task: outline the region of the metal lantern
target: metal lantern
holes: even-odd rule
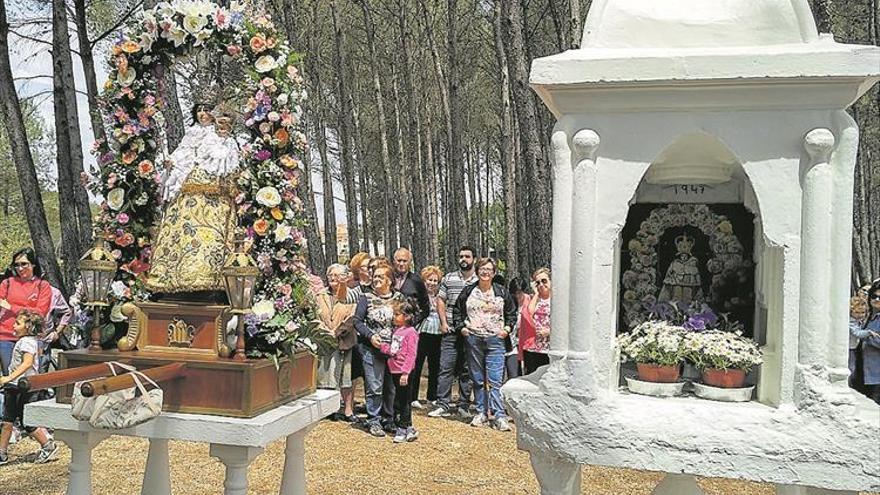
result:
[[[84,295],[84,304],[92,307],[95,314],[95,323],[92,329],[90,350],[101,351],[100,339],[100,317],[101,311],[96,308],[108,306],[107,296],[117,271],[117,263],[113,256],[105,247],[103,239],[96,236],[95,245],[80,259],[78,263],[83,283]]]
[[[260,271],[255,262],[246,252],[245,243],[237,242],[235,251],[227,257],[221,272],[225,282],[227,295],[230,303],[232,313],[237,315],[237,330],[236,351],[233,359],[240,361],[245,360],[244,321],[243,315],[250,312],[253,304],[254,294]]]

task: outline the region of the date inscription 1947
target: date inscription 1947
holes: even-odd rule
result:
[[[694,196],[701,195],[707,192],[710,188],[703,184],[677,184],[677,185],[670,186],[674,195],[681,196]]]

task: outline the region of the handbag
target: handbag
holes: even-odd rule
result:
[[[98,396],[84,397],[81,391],[81,386],[85,381],[75,382],[71,398],[71,415],[76,419],[82,421],[89,421],[94,411],[94,404]],[[118,375],[116,367],[122,370],[122,373],[136,371],[135,367],[114,361],[106,362],[113,377]]]
[[[122,429],[132,427],[150,420],[158,416],[161,412],[163,401],[163,392],[155,382],[144,374],[134,370],[131,374],[135,383],[134,387],[105,394],[98,397],[94,405],[94,411],[89,421],[93,427],[104,429]],[[145,385],[141,382],[141,378],[154,387],[147,391]]]

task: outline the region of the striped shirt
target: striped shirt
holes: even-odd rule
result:
[[[453,308],[456,304],[458,297],[465,287],[477,282],[478,278],[475,272],[467,279],[463,279],[460,271],[455,271],[446,274],[441,280],[439,284],[438,297],[444,301],[446,305],[447,322],[452,326]]]

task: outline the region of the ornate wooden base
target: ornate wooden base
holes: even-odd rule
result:
[[[172,412],[195,413],[237,417],[253,417],[273,408],[313,392],[316,387],[317,359],[307,351],[300,351],[293,358],[280,360],[277,368],[272,360],[266,359],[238,361],[213,355],[182,355],[164,351],[138,351],[122,352],[115,350],[94,351],[86,350],[64,351],[60,356],[60,365],[62,369],[110,361],[117,361],[132,365],[141,370],[183,361],[188,365],[182,378],[162,383],[164,401],[163,410]],[[69,403],[72,392],[72,384],[57,389],[58,402]]]

